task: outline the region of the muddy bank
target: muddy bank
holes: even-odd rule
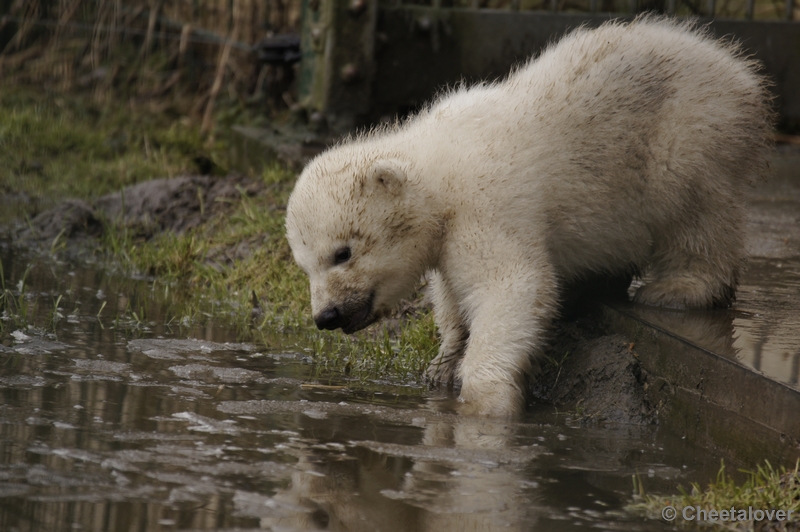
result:
[[[579,316],[559,321],[556,325],[552,340],[541,363],[539,375],[531,379],[529,389],[535,405],[551,405],[584,424],[630,424],[645,425],[658,423],[657,411],[647,398],[648,375],[643,369],[637,357],[634,344],[620,334],[607,334],[596,316],[587,310]]]
[[[184,176],[151,180],[127,187],[121,191],[105,195],[93,201],[69,199],[36,215],[28,224],[10,231],[11,241],[18,246],[29,246],[39,244],[49,244],[57,238],[63,239],[68,249],[87,239],[101,236],[109,224],[117,224],[132,230],[137,237],[147,239],[167,230],[179,234],[197,227],[215,217],[230,212],[235,202],[243,197],[253,196],[264,190],[264,184],[245,176],[233,174],[225,177],[199,176]]]

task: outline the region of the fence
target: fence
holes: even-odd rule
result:
[[[323,123],[334,132],[344,131],[360,125],[411,111],[433,96],[441,87],[459,82],[492,79],[505,75],[512,66],[535,54],[560,35],[581,25],[594,26],[615,17],[632,18],[636,13],[651,10],[698,18],[720,36],[730,36],[742,42],[746,50],[762,62],[775,84],[777,106],[786,126],[800,126],[800,23],[796,23],[798,7],[795,0],[763,1],[745,0],[658,0],[303,0],[302,59],[299,95],[313,122]]]
[[[302,59],[299,71],[299,97],[313,124],[327,127],[334,133],[412,111],[449,83],[501,78],[515,64],[525,60],[563,33],[580,25],[595,26],[613,17],[630,17],[645,10],[697,17],[719,35],[731,35],[764,64],[775,84],[777,106],[786,126],[800,128],[800,22],[800,0],[124,0],[0,0],[0,76],[7,78],[15,69],[24,70],[25,81],[37,83],[55,77],[64,88],[88,79],[97,86],[137,82],[141,94],[159,94],[173,89],[180,78],[207,128],[215,99],[223,89],[241,99],[259,92],[277,78],[276,100],[287,95],[288,84],[267,67],[256,69],[251,45],[270,33],[300,31]],[[149,76],[150,72],[124,73],[132,67],[117,58],[118,68],[99,68],[126,43],[139,49],[129,63],[143,64],[151,48],[161,50],[167,75]]]

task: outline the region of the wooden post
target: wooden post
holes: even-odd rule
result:
[[[300,101],[314,121],[324,121],[332,132],[345,132],[360,124],[364,115],[369,111],[374,63],[375,26],[377,15],[377,0],[303,0],[303,21],[301,33],[301,47],[302,53],[299,84]]]

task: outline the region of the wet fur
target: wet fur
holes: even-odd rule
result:
[[[743,204],[747,184],[766,175],[772,116],[764,80],[736,45],[712,39],[705,30],[664,18],[642,17],[631,23],[610,22],[595,30],[578,29],[500,82],[452,90],[407,122],[353,138],[315,158],[301,175],[288,205],[287,234],[297,262],[310,275],[313,313],[375,292],[372,321],[386,314],[413,289],[421,274],[432,271],[432,300],[442,343],[428,376],[444,383],[459,380],[466,411],[509,417],[524,407],[523,383],[557,308],[560,288],[594,275],[623,276],[646,270],[654,279],[635,293],[637,303],[678,308],[702,308],[730,304],[743,263]],[[353,248],[352,260],[334,266],[332,252],[345,244]]]

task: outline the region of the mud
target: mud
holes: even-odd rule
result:
[[[623,336],[615,334],[606,334],[594,317],[589,313],[578,318],[559,322],[545,360],[540,363],[541,373],[531,381],[530,391],[535,400],[567,412],[577,420],[584,424],[612,423],[617,424],[654,424],[658,422],[658,412],[650,403],[646,394],[648,375],[642,368],[635,352],[635,345]]]
[[[108,223],[117,223],[133,231],[136,236],[147,239],[163,231],[171,231],[179,234],[196,227],[205,221],[230,211],[234,202],[244,196],[252,196],[264,189],[260,182],[241,175],[233,174],[225,177],[201,176],[185,176],[152,180],[127,187],[121,191],[105,195],[92,202],[74,199],[70,199],[40,213],[32,219],[28,225],[12,232],[11,236],[17,246],[30,245],[40,242],[50,244],[55,238],[63,238],[66,245],[72,247],[88,238],[100,236]]]

